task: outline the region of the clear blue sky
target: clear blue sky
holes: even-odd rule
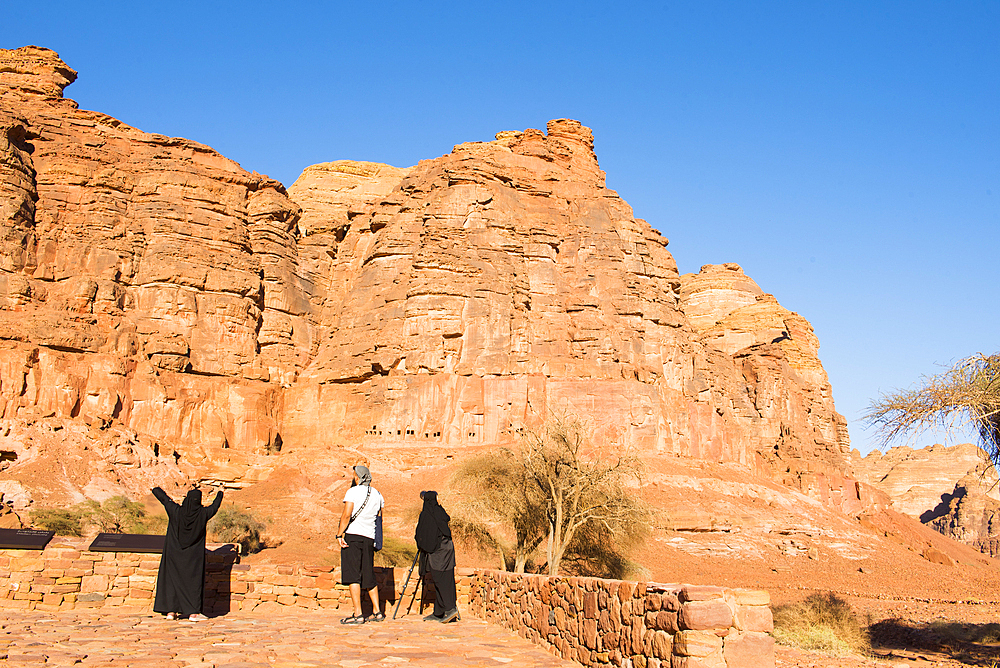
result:
[[[683,273],[705,264],[736,261],[767,291],[812,322],[822,343],[821,356],[832,381],[837,408],[850,419],[853,444],[866,452],[875,443],[857,420],[872,397],[940,370],[939,366],[978,351],[997,352],[1000,315],[996,262],[1000,241],[1000,1],[986,2],[593,2],[421,3],[255,2],[90,3],[33,1],[5,5],[0,22],[0,47],[38,44],[56,50],[81,76],[66,92],[83,106],[110,114],[146,131],[195,138],[252,169],[290,184],[306,165],[336,159],[372,160],[404,167],[448,152],[458,142],[491,139],[496,131],[543,127],[549,118],[574,117],[594,129],[598,156],[612,187],[666,237]]]

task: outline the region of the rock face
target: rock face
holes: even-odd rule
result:
[[[727,354],[739,368],[751,407],[749,415],[761,417],[754,431],[756,454],[783,483],[823,497],[828,494],[852,496],[851,483],[843,478],[849,442],[846,420],[834,410],[831,385],[818,357],[819,343],[807,319],[782,307],[772,295],[766,294],[735,264],[705,265],[698,274],[683,276],[680,306],[700,340],[706,347]]]
[[[853,468],[858,479],[874,486],[887,494],[892,501],[892,508],[918,519],[943,534],[974,547],[991,556],[1000,556],[1000,490],[997,485],[997,475],[993,467],[984,465],[984,453],[972,443],[953,446],[934,445],[916,450],[906,446],[892,448],[884,453],[875,450],[862,458],[856,450],[852,452]]]
[[[500,132],[495,141],[460,144],[449,154],[406,169],[346,160],[309,167],[289,190],[195,142],[142,132],[101,114],[81,110],[61,92],[77,75],[50,50],[27,47],[0,53],[0,241],[0,414],[7,423],[54,419],[81,423],[99,431],[120,427],[155,444],[155,450],[191,475],[240,487],[262,479],[291,450],[304,462],[403,447],[456,449],[512,443],[521,427],[543,420],[550,411],[569,410],[588,417],[598,440],[626,443],[643,457],[678,456],[734,463],[778,479],[855,513],[862,506],[862,490],[849,474],[847,433],[817,355],[818,343],[807,320],[783,308],[734,265],[706,266],[696,275],[680,276],[666,240],[605,185],[589,129],[572,120],[551,120],[546,131]]]
[[[53,52],[33,47],[0,52],[0,136],[4,137],[0,191],[4,192],[0,260],[0,413],[6,419],[72,418],[97,427],[117,423],[169,445],[176,444],[190,461],[208,463],[275,447],[278,399],[273,388],[304,365],[311,351],[308,302],[289,267],[297,261],[293,240],[298,211],[278,182],[241,170],[237,164],[194,142],[143,133],[107,116],[81,110],[61,92],[77,76]]]
[[[590,131],[572,120],[551,121],[546,132],[500,133],[495,141],[458,145],[451,154],[423,162],[406,173],[372,165],[352,193],[392,188],[391,194],[350,204],[356,215],[332,205],[354,165],[338,168],[337,179],[325,188],[311,168],[289,190],[334,259],[329,336],[321,342],[315,359],[286,395],[285,431],[306,442],[339,433],[377,448],[412,442],[454,445],[510,442],[517,428],[553,410],[568,408],[592,418],[600,438],[623,439],[645,455],[678,455],[739,463],[776,473],[788,482],[849,505],[859,500],[856,486],[843,475],[848,441],[844,419],[834,411],[829,384],[817,356],[818,343],[806,319],[782,308],[735,265],[705,266],[699,274],[680,277],[664,239],[603,184]],[[345,425],[344,415],[352,415],[359,426]],[[319,405],[339,407],[324,415]]]
[[[942,534],[973,546],[985,553],[995,557],[1000,556],[1000,501],[996,497],[996,475],[983,477],[982,471],[976,471],[965,476],[959,480],[950,494],[943,495],[941,503],[922,517],[924,521]]]
[[[891,448],[885,452],[874,450],[862,458],[856,450],[851,452],[853,468],[858,479],[877,487],[888,494],[895,510],[918,518],[941,503],[943,495],[953,493],[957,481],[977,471],[983,461],[982,453],[975,445],[969,444],[947,447],[939,444],[919,449],[904,446]]]

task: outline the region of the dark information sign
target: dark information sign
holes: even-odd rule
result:
[[[126,534],[110,533],[99,533],[89,547],[89,551],[96,552],[122,552],[145,553],[162,553],[165,541],[165,535]]]
[[[19,549],[40,550],[44,548],[54,535],[53,531],[36,530],[26,529],[0,529],[0,549]]]

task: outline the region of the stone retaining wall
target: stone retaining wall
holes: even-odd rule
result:
[[[56,538],[43,550],[0,549],[0,609],[68,610],[76,608],[112,606],[151,610],[159,561],[159,554],[89,552],[87,540]],[[206,555],[205,613],[220,614],[233,610],[262,611],[290,606],[305,608],[350,608],[349,589],[339,583],[339,572],[298,565],[242,564],[232,545],[213,545]],[[381,600],[395,603],[400,595],[408,569],[377,568],[376,574]],[[457,574],[459,602],[467,605],[474,571],[462,568]],[[429,577],[421,596],[424,603],[434,601],[433,585]],[[410,603],[417,577],[415,572],[401,609],[401,614]],[[412,609],[420,611],[419,601]]]
[[[590,666],[614,665],[629,668],[774,668],[772,622],[768,592],[703,586],[650,584],[591,578],[566,578],[461,569],[457,572],[459,604],[486,621],[498,623],[568,659]],[[56,538],[45,550],[0,550],[0,609],[65,610],[111,606],[151,612],[160,555],[87,551],[89,540]],[[295,606],[301,608],[349,608],[349,594],[337,572],[299,565],[243,564],[232,545],[211,545],[206,560],[205,613],[222,614],[234,610],[264,612]],[[395,603],[400,596],[407,569],[376,568],[381,600]],[[433,603],[433,588],[429,578],[414,609],[421,614],[421,604]],[[415,590],[415,574],[401,607],[404,613]]]
[[[775,664],[768,592],[705,586],[648,584],[591,578],[566,578],[484,571],[473,582],[469,610],[486,621],[502,624],[523,637],[549,648],[553,653],[588,666],[630,666],[634,668],[773,668]]]

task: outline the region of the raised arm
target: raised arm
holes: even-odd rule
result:
[[[220,508],[223,498],[223,491],[218,491],[212,503],[207,509],[206,517],[206,521],[212,518],[217,513]]]
[[[170,510],[177,505],[161,487],[154,487],[151,492],[157,500],[163,505],[165,509]]]
[[[178,512],[180,506],[170,498],[168,494],[160,487],[156,487],[152,489],[152,493],[155,497],[163,506],[170,522],[175,521],[177,510]]]

